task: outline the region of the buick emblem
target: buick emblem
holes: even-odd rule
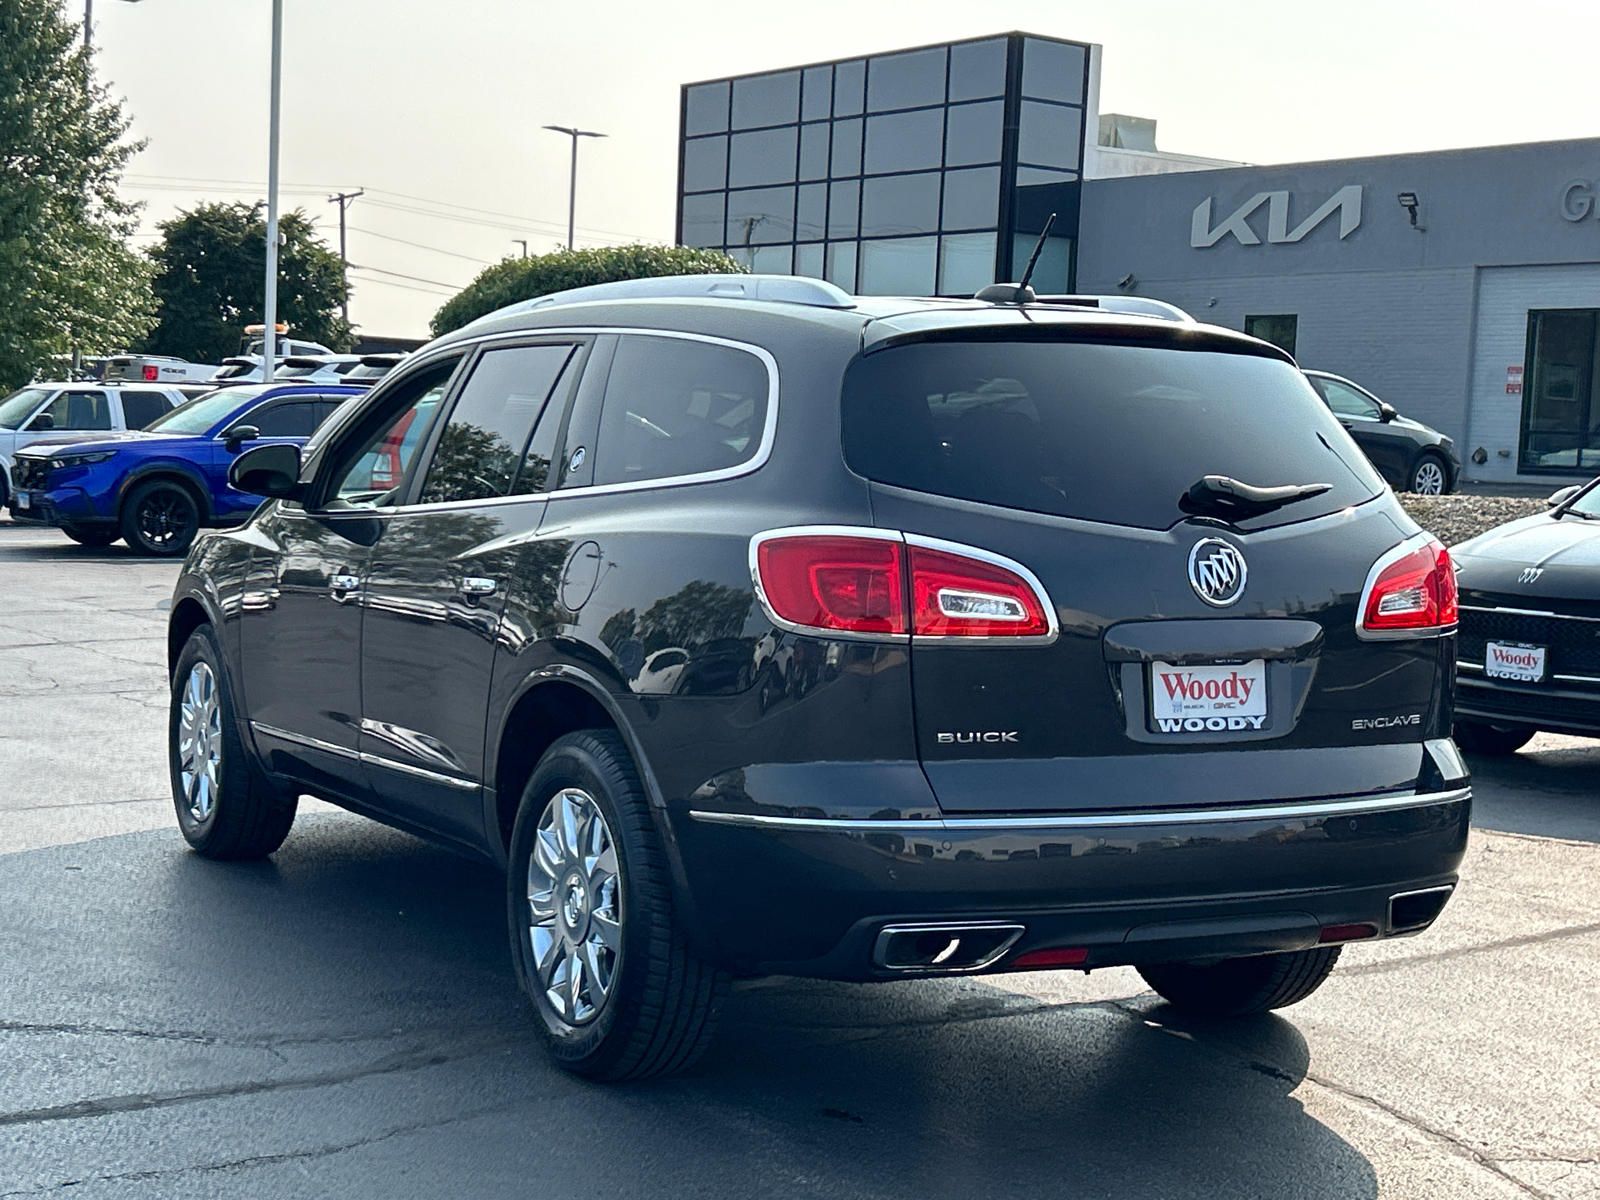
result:
[[[1236,602],[1242,594],[1247,580],[1247,565],[1241,552],[1229,543],[1215,538],[1198,541],[1192,549],[1188,561],[1188,576],[1194,591],[1206,604],[1216,607],[1226,607]]]

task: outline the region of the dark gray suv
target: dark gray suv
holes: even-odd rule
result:
[[[704,1048],[730,977],[780,973],[857,980],[1132,963],[1171,1002],[1218,1015],[1257,1012],[1303,999],[1327,976],[1345,943],[1422,931],[1450,897],[1467,839],[1470,789],[1450,734],[1456,598],[1448,553],[1411,521],[1287,356],[1263,342],[1123,301],[1007,294],[1013,302],[854,297],[808,279],[712,276],[605,285],[511,307],[431,344],[297,447],[267,445],[235,461],[234,485],[270,498],[244,527],[197,540],[177,585],[171,619],[171,765],[178,820],[192,846],[218,859],[271,854],[289,831],[298,794],[312,793],[504,868],[513,961],[553,1056],[595,1078],[634,1078],[683,1067]]]

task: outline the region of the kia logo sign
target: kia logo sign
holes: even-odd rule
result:
[[[1232,545],[1219,539],[1210,538],[1197,542],[1191,551],[1188,561],[1188,575],[1192,588],[1202,601],[1214,607],[1226,607],[1236,602],[1242,594],[1247,582],[1247,566],[1243,555]]]
[[[1362,213],[1362,186],[1349,185],[1342,188],[1291,230],[1289,223],[1290,194],[1286,191],[1261,192],[1255,195],[1213,229],[1211,225],[1213,200],[1208,196],[1192,212],[1191,247],[1198,249],[1210,248],[1230,233],[1240,245],[1253,246],[1261,244],[1261,238],[1247,220],[1264,205],[1268,206],[1267,241],[1273,244],[1297,243],[1335,213],[1339,213],[1339,240],[1346,238],[1360,226]]]

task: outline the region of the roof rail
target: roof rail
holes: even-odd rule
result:
[[[510,305],[488,315],[497,318],[561,305],[621,300],[668,298],[719,298],[786,303],[828,308],[846,309],[855,307],[855,301],[848,293],[822,280],[795,276],[717,274],[652,277],[612,282],[567,290]]]
[[[1142,315],[1175,322],[1194,324],[1194,319],[1187,311],[1169,303],[1144,297],[1082,294],[1078,295],[1037,295],[1032,303],[1069,307],[1097,308],[1103,311],[1132,315]]]

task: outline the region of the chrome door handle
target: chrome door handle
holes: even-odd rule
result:
[[[461,582],[460,589],[461,593],[469,597],[486,597],[494,594],[497,589],[497,580],[481,577],[466,577]]]
[[[343,574],[336,574],[330,577],[330,590],[333,599],[337,602],[342,603],[349,599],[351,594],[360,587],[360,579],[357,575]]]

